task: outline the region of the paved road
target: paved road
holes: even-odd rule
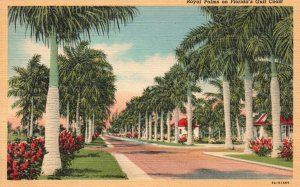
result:
[[[104,149],[115,154],[123,154],[152,178],[160,179],[161,178],[168,179],[172,178],[183,179],[252,179],[287,178],[292,178],[292,172],[290,171],[278,169],[252,164],[205,155],[202,153],[210,150],[198,149],[182,149],[158,147],[157,146],[142,144],[130,141],[120,140],[106,136],[106,140],[114,147],[106,148]]]

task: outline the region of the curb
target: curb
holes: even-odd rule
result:
[[[216,157],[227,159],[243,162],[259,165],[265,166],[273,168],[280,169],[284,170],[293,171],[293,168],[283,167],[285,166],[280,166],[269,164],[259,162],[251,161],[243,159],[236,158],[223,155],[225,154],[229,155],[230,154],[245,154],[243,153],[238,153],[222,152],[203,152],[203,154],[204,154]]]
[[[205,147],[200,147],[199,145],[197,146],[176,146],[162,145],[154,143],[146,142],[138,140],[126,138],[111,136],[108,135],[109,137],[121,140],[128,141],[137,142],[135,143],[142,144],[151,145],[159,147],[171,148],[180,149],[196,149],[207,148]]]

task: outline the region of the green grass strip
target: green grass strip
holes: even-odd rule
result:
[[[264,163],[269,164],[281,166],[286,167],[292,168],[293,166],[293,161],[289,161],[279,158],[266,157],[262,157],[255,155],[225,155],[227,156],[242,159],[252,161]]]

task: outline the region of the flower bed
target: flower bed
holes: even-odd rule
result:
[[[181,136],[178,141],[178,142],[183,144],[183,143],[187,141],[187,137],[185,136]]]
[[[97,137],[101,134],[97,132],[96,133],[92,135],[92,139],[93,141],[97,139]]]
[[[279,147],[280,152],[279,153],[279,157],[282,158],[286,159],[287,160],[293,160],[293,141],[288,139],[284,139],[282,142],[282,146]]]
[[[59,137],[59,147],[62,164],[62,167],[63,169],[69,166],[74,158],[75,156],[75,152],[78,152],[80,149],[84,147],[84,137],[82,136],[78,136],[76,137],[75,133],[73,134],[64,130],[65,131],[60,132]]]
[[[46,154],[46,152],[44,144],[44,139],[42,138],[28,138],[26,142],[21,142],[17,139],[14,143],[8,143],[7,146],[7,179],[13,180],[28,179],[37,179],[41,172],[41,167],[44,155]]]
[[[260,138],[262,139],[258,139],[252,140],[250,141],[250,145],[249,145],[252,151],[259,156],[265,156],[269,155],[272,151],[272,140],[270,139]]]

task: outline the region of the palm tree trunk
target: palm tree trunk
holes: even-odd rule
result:
[[[95,134],[95,123],[94,125],[95,119],[94,114],[93,112],[92,119],[92,135]]]
[[[56,170],[61,168],[61,162],[59,148],[59,128],[60,123],[59,108],[59,101],[58,78],[58,66],[57,62],[58,52],[58,48],[56,36],[56,32],[53,33],[50,39],[50,47],[51,45],[50,54],[50,73],[49,86],[47,98],[46,111],[46,120],[47,124],[45,126],[45,147],[48,153],[44,157],[42,167],[42,173],[45,175],[52,175]]]
[[[34,106],[33,103],[33,97],[31,97],[31,114],[30,123],[29,136],[32,137],[33,135],[33,110]]]
[[[219,127],[218,136],[218,140],[221,140],[221,136],[220,133],[221,135],[220,129]]]
[[[138,125],[138,139],[141,139],[141,114],[139,111]]]
[[[80,99],[80,93],[79,91],[77,100],[76,113],[76,134],[77,136],[81,135],[81,133],[79,129],[80,126],[79,115]]]
[[[171,142],[171,133],[170,118],[170,113],[168,110],[166,119],[167,129],[167,142]]]
[[[271,95],[272,111],[271,110],[272,116],[272,120],[273,140],[273,148],[271,156],[274,157],[278,157],[279,150],[277,149],[282,145],[281,140],[282,138],[280,126],[280,115],[281,111],[280,100],[280,93],[279,84],[277,76],[277,71],[275,63],[275,59],[274,55],[272,55],[271,60],[271,66],[272,74],[270,90]]]
[[[148,115],[146,111],[145,116],[145,139],[148,140],[148,134],[149,136],[148,127]]]
[[[187,99],[187,118],[188,126],[188,130],[187,145],[192,145],[193,143],[193,136],[192,119],[192,95],[190,82],[188,82]]]
[[[127,135],[128,130],[127,132],[127,125],[125,125],[125,132]]]
[[[69,102],[67,102],[67,113],[66,126],[66,130],[69,131]]]
[[[223,96],[224,108],[225,126],[225,147],[226,149],[230,149],[233,148],[231,133],[231,129],[230,112],[230,86],[229,81],[227,81],[224,77],[223,82]]]
[[[89,123],[88,128],[89,126],[88,131],[88,144],[92,142],[92,121],[90,117],[88,120],[88,125]]]
[[[179,138],[178,128],[179,114],[179,109],[176,105],[175,111],[175,115],[174,113],[175,118],[175,122],[174,127],[175,125],[174,129],[175,127],[175,141],[173,142],[178,143],[178,136]]]
[[[149,124],[149,140],[152,140],[152,126],[151,115],[150,113],[148,122]]]
[[[237,132],[238,138],[237,136],[238,141],[241,141],[241,134],[240,129],[238,116],[236,116],[236,122]]]
[[[250,141],[253,137],[253,115],[252,102],[253,104],[252,97],[252,76],[250,72],[250,68],[248,63],[249,62],[245,61],[245,75],[244,79],[245,97],[245,103],[246,121],[246,128],[244,140],[245,142],[245,146],[244,153],[249,154],[253,153],[249,147]]]
[[[158,126],[158,114],[156,110],[154,120],[155,120],[154,123],[154,141],[157,141],[157,132],[158,128],[157,130]]]
[[[209,124],[208,133],[208,139],[212,138],[211,137],[211,126]]]
[[[163,127],[164,123],[163,118],[164,113],[162,110],[161,112],[160,127],[160,141],[164,141],[164,134]]]
[[[134,126],[132,124],[131,129],[131,136],[134,137]]]
[[[85,125],[86,123],[85,128],[85,142],[87,145],[88,141],[88,126],[87,119],[84,121],[86,122]]]

